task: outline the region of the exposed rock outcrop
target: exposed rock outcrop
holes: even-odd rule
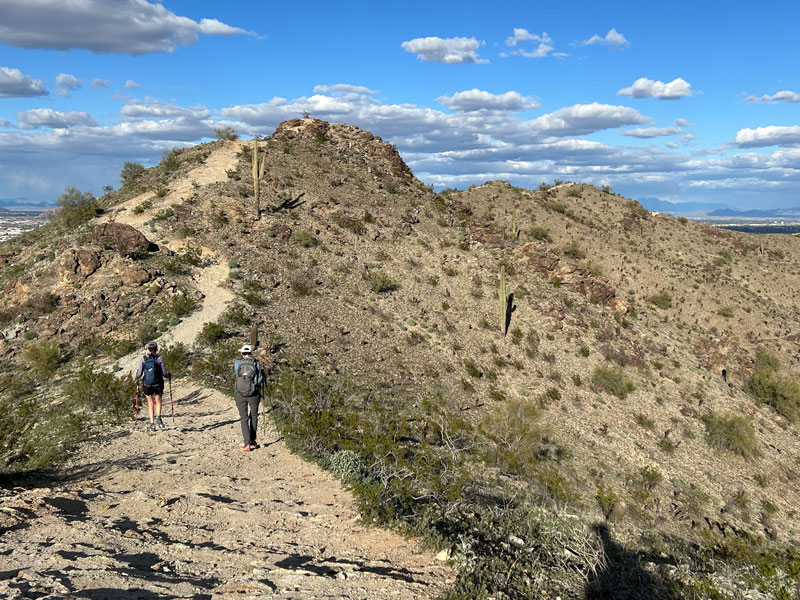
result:
[[[106,248],[115,248],[121,255],[130,257],[154,249],[154,246],[140,231],[129,225],[121,223],[106,223],[95,226],[92,238],[95,242]]]

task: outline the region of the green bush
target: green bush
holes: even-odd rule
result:
[[[756,368],[747,385],[747,389],[757,402],[766,404],[774,408],[777,412],[791,421],[797,420],[800,415],[800,385],[792,379],[779,373],[780,363],[776,357],[763,349],[758,349],[756,357]]]
[[[535,226],[530,229],[529,233],[532,238],[540,241],[547,242],[551,241],[548,231],[544,227]]]
[[[213,323],[209,322],[204,324],[201,331],[198,336],[198,341],[203,344],[210,345],[229,337],[223,326],[218,323]]]
[[[635,390],[635,385],[630,379],[626,377],[622,368],[618,367],[599,367],[594,370],[592,377],[592,385],[595,390],[605,392],[613,395],[621,399],[625,398],[627,394]]]
[[[115,419],[129,417],[133,410],[132,400],[134,396],[136,386],[133,377],[129,374],[119,378],[110,373],[102,371],[93,372],[91,368],[83,366],[75,378],[68,387],[68,396],[73,407],[80,406],[92,414],[99,410]]]
[[[750,461],[761,455],[760,445],[756,437],[753,424],[744,416],[731,414],[721,415],[710,413],[702,418],[706,428],[706,440],[710,446],[737,454]]]
[[[291,242],[298,246],[306,248],[315,246],[317,243],[317,239],[312,231],[304,229],[298,229],[293,231],[290,238]]]
[[[39,342],[27,344],[23,349],[23,356],[29,366],[38,375],[42,377],[48,377],[54,374],[64,359],[60,346],[55,340],[43,340]]]
[[[190,364],[189,352],[184,344],[180,342],[160,348],[160,353],[164,360],[165,365],[167,369],[173,376],[178,377],[182,376],[188,371]]]
[[[380,294],[391,292],[399,289],[399,285],[391,279],[389,275],[381,271],[373,271],[369,273],[368,279],[370,288],[373,292]]]
[[[181,318],[188,316],[199,307],[199,302],[193,297],[187,294],[180,294],[172,297],[169,301],[169,312],[176,317]]]
[[[153,340],[158,337],[158,330],[157,325],[149,322],[142,322],[137,326],[136,338],[140,346],[145,346],[148,342]]]
[[[333,222],[343,229],[347,229],[357,235],[363,235],[368,230],[362,220],[348,215],[342,212],[338,212],[333,215]]]
[[[144,166],[139,163],[133,162],[125,162],[120,174],[120,179],[123,186],[133,183],[137,179],[143,174],[145,170]]]
[[[170,172],[176,170],[180,165],[179,155],[178,150],[173,148],[174,149],[167,150],[163,152],[162,157],[161,165],[166,171]]]
[[[672,295],[667,291],[662,292],[651,296],[646,300],[652,304],[657,307],[663,309],[667,309],[672,307],[673,299]]]
[[[579,260],[586,257],[585,253],[576,242],[573,241],[567,246],[563,249],[563,253],[565,256],[574,260]]]
[[[59,216],[68,227],[76,227],[88,221],[97,214],[98,208],[95,198],[90,191],[81,192],[73,186],[66,188],[64,192],[57,198],[57,205],[60,209]]]
[[[220,128],[214,128],[215,139],[220,140],[234,141],[240,138],[239,137],[237,131],[233,127],[228,126]]]
[[[132,209],[133,214],[141,214],[149,210],[153,207],[153,203],[152,199],[148,199],[143,201],[137,205]]]

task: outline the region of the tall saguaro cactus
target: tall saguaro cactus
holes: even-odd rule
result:
[[[253,171],[253,179],[255,206],[255,213],[256,219],[260,219],[260,180],[263,178],[266,166],[266,152],[259,162],[259,156],[258,137],[253,137],[252,167]]]
[[[507,315],[508,305],[507,307],[508,299],[506,286],[505,269],[504,264],[500,269],[500,276],[499,293],[501,321],[501,331],[504,337],[506,334]]]

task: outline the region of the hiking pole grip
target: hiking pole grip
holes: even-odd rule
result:
[[[134,418],[134,422],[138,422],[139,408],[139,386],[137,381],[137,383],[135,395],[135,405]]]

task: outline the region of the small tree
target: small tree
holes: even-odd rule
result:
[[[67,225],[73,227],[83,224],[94,216],[97,211],[97,206],[96,201],[92,193],[88,191],[82,192],[73,186],[68,186],[57,200],[57,204],[60,209],[60,216]]]
[[[235,129],[229,126],[219,128],[214,129],[215,136],[217,140],[227,140],[232,141],[237,140],[239,136]]]
[[[120,176],[121,182],[123,186],[133,183],[145,170],[144,166],[139,163],[133,162],[125,162],[121,171]]]

